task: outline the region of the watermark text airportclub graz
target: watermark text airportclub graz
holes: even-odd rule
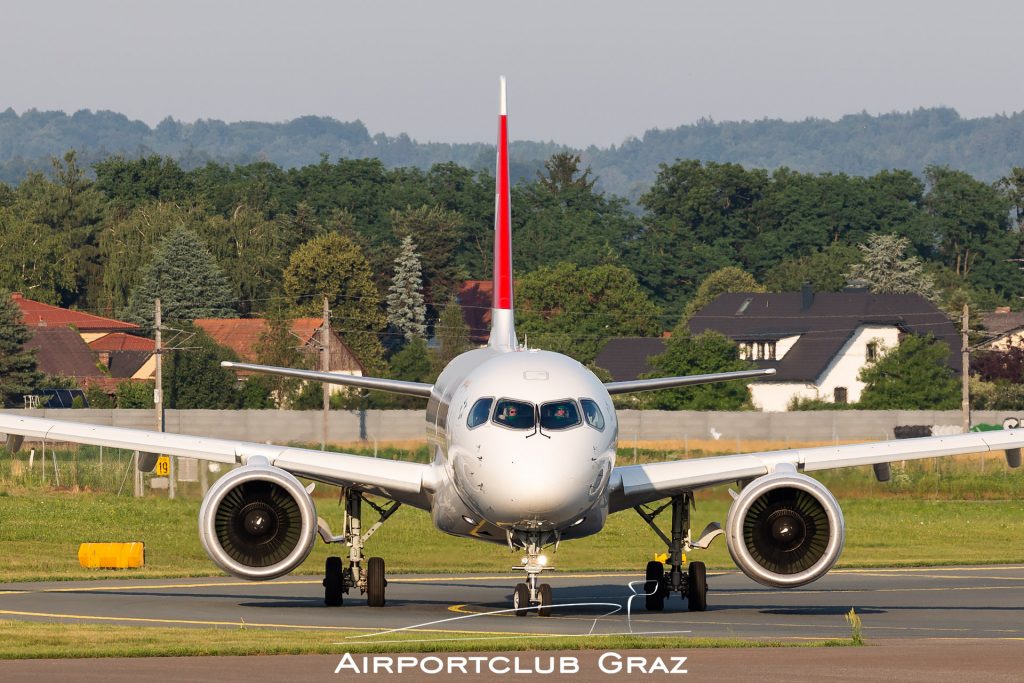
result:
[[[427,656],[397,655],[355,655],[345,652],[333,672],[337,674],[387,674],[420,673],[430,675],[479,675],[483,674],[506,675],[534,675],[587,673],[577,655],[498,655],[494,654]],[[608,650],[595,659],[596,672],[609,675],[622,674],[686,674],[686,656],[670,655],[647,656],[624,654]]]

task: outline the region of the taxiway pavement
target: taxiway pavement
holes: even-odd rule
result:
[[[643,591],[642,575],[619,573],[550,573],[543,578],[553,585],[556,607],[551,617],[517,617],[508,612],[515,578],[512,574],[408,575],[390,577],[385,608],[368,608],[364,597],[350,594],[342,607],[325,607],[319,578],[298,576],[258,584],[227,578],[83,581],[0,585],[0,619],[104,623],[143,626],[237,626],[337,630],[342,643],[348,630],[418,629],[430,640],[464,637],[446,631],[474,631],[484,638],[502,634],[541,636],[598,633],[675,633],[697,637],[729,637],[777,640],[847,638],[851,632],[844,616],[853,608],[861,616],[865,638],[971,638],[1018,640],[1024,653],[1024,566],[945,567],[836,570],[807,588],[783,591],[764,588],[735,571],[709,572],[708,612],[687,612],[685,602],[676,596],[666,602],[665,612],[646,612],[642,596],[630,597]]]

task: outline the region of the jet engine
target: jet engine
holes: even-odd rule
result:
[[[310,495],[293,475],[264,461],[236,469],[219,479],[204,498],[199,514],[199,529],[202,545],[213,562],[228,573],[248,580],[264,580],[276,578],[291,571],[304,561],[313,547],[317,526],[317,514]]]
[[[728,549],[736,565],[748,576],[758,582],[771,587],[795,587],[809,583],[821,577],[833,566],[843,549],[845,532],[842,512],[835,498],[822,484],[808,476],[792,471],[762,476],[746,486],[733,502],[727,514],[726,535]]]

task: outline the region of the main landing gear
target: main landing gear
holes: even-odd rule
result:
[[[676,591],[687,600],[687,606],[690,611],[705,611],[707,607],[706,565],[702,562],[689,562],[684,572],[685,553],[697,549],[707,549],[713,540],[724,533],[719,523],[711,523],[703,531],[700,539],[695,543],[691,541],[690,520],[689,512],[694,499],[689,491],[673,497],[657,509],[642,505],[633,508],[668,546],[667,563],[659,560],[648,562],[646,569],[645,592],[646,609],[650,611],[663,611],[665,599]],[[654,520],[671,505],[671,539],[658,526]]]
[[[540,553],[541,548],[549,542],[549,533],[532,532],[525,535],[526,537],[522,542],[525,548],[526,554],[520,566],[512,567],[513,571],[524,571],[526,575],[526,582],[517,583],[514,589],[512,605],[516,616],[524,617],[532,607],[536,606],[538,616],[545,617],[550,616],[553,603],[553,594],[550,584],[539,583],[541,573],[545,570],[554,570],[553,566],[548,566],[546,556]],[[510,546],[514,547],[511,533],[509,539]]]
[[[373,607],[384,607],[386,584],[384,559],[371,556],[363,569],[363,549],[366,542],[402,504],[394,500],[385,506],[380,506],[369,500],[359,491],[343,490],[342,495],[345,500],[344,534],[335,537],[323,518],[318,519],[318,532],[325,543],[344,543],[350,547],[348,569],[344,568],[342,558],[334,555],[326,559],[324,584],[325,604],[329,606],[342,606],[344,596],[352,587],[367,595],[367,605]],[[364,534],[361,529],[361,509],[363,501],[381,516]]]

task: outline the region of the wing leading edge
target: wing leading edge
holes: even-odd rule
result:
[[[221,361],[221,367],[308,380],[407,395],[429,398],[433,387],[431,384],[391,379],[339,374],[320,371],[306,370],[229,361]]]
[[[791,465],[804,472],[922,459],[979,452],[1014,451],[1024,448],[1024,429],[1016,429],[868,443],[762,452],[615,467],[610,484],[610,513],[678,493],[761,476],[772,472],[781,465]]]
[[[685,376],[663,377],[657,378],[610,382],[604,385],[609,394],[618,394],[656,390],[703,384],[742,379],[751,379],[774,375],[777,370],[770,368],[762,369],[737,371]]]
[[[96,445],[192,458],[228,464],[245,464],[254,456],[263,456],[273,465],[299,476],[322,482],[367,491],[423,509],[429,509],[429,495],[433,489],[429,465],[380,459],[357,455],[257,443],[62,421],[0,413],[0,434],[27,436],[51,441]]]

